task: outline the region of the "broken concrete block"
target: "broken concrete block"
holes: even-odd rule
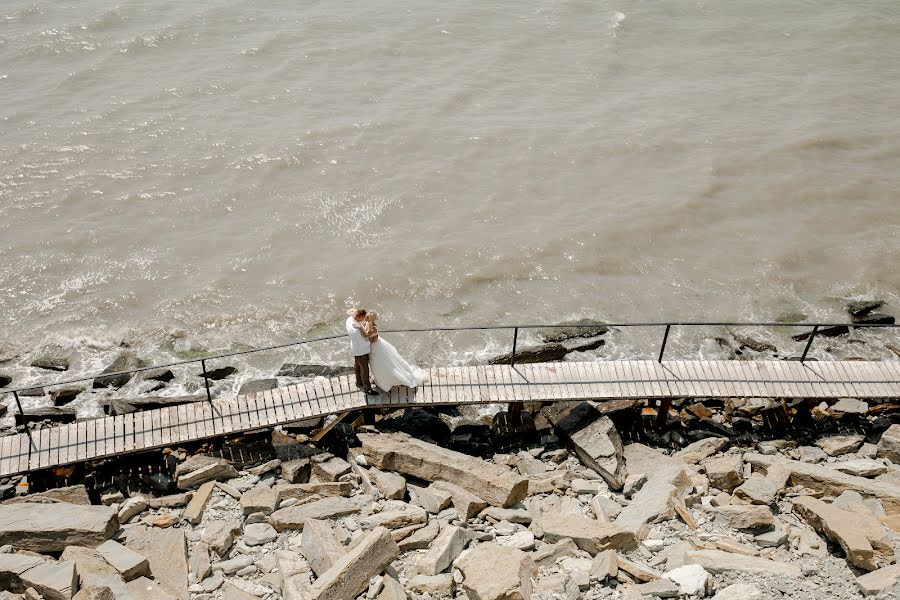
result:
[[[331,525],[326,521],[315,519],[308,519],[305,524],[301,538],[300,551],[316,575],[320,576],[330,569],[347,551],[339,542]]]
[[[507,468],[487,462],[481,459],[425,442],[401,433],[381,434],[360,433],[358,437],[362,443],[362,450],[370,464],[378,468],[404,473],[428,481],[450,481],[493,505],[509,507],[524,499],[527,493],[528,481]]]
[[[880,522],[869,513],[861,511],[857,512],[848,511],[807,496],[793,499],[793,510],[818,532],[837,543],[841,546],[850,562],[860,568],[871,571],[887,565],[893,560],[892,535],[885,531]]]
[[[202,518],[203,513],[216,485],[216,481],[210,481],[201,485],[192,497],[182,515],[182,517],[192,525],[197,525]]]
[[[385,498],[390,499],[402,500],[406,496],[407,487],[406,480],[401,476],[394,473],[386,472],[373,468],[368,471],[368,474],[375,486],[382,494]]]
[[[593,556],[607,549],[632,549],[637,547],[637,543],[634,533],[615,523],[605,523],[584,517],[562,514],[545,514],[533,521],[530,527],[531,531],[546,542],[553,543],[566,538],[572,539],[579,548]]]
[[[399,555],[399,549],[386,528],[376,528],[363,535],[356,545],[313,583],[310,590],[312,600],[353,600],[368,588],[370,578],[382,572]]]
[[[183,529],[162,529],[142,527],[135,527],[129,530],[125,546],[148,559],[150,568],[155,580],[165,592],[181,600],[188,600],[188,568],[187,543]]]
[[[436,575],[448,568],[465,547],[471,538],[467,530],[459,527],[447,525],[443,528],[440,533],[433,541],[425,555],[420,558],[416,566],[416,572],[425,575]]]
[[[528,554],[519,550],[504,547],[488,541],[470,549],[455,562],[454,566],[460,570],[464,578],[461,586],[471,600],[527,600],[531,598],[532,585],[531,580],[537,573],[536,566]]]
[[[839,456],[857,451],[861,447],[865,440],[864,436],[860,435],[849,435],[845,436],[832,436],[820,439],[816,443],[828,456]]]
[[[286,530],[297,529],[302,530],[306,521],[310,519],[332,519],[358,512],[371,503],[371,498],[366,496],[357,496],[352,498],[336,497],[329,497],[305,504],[278,509],[269,516],[270,522],[277,531],[281,532]]]
[[[877,447],[877,457],[886,459],[895,464],[900,464],[900,424],[893,424],[883,433]]]
[[[453,507],[457,510],[461,517],[465,519],[471,519],[488,506],[487,502],[465,489],[455,484],[443,481],[435,481],[425,489],[433,491],[439,490],[450,494]]]
[[[709,572],[713,574],[736,572],[765,575],[782,575],[787,577],[798,578],[802,576],[800,567],[794,563],[786,563],[763,558],[725,552],[717,550],[693,550],[685,553],[684,563],[700,565]]]
[[[123,579],[127,582],[142,576],[150,577],[151,573],[148,559],[144,556],[132,550],[113,540],[108,540],[96,548],[98,554],[120,573]]]
[[[84,546],[93,548],[112,537],[119,525],[116,508],[104,506],[87,506],[64,503],[45,504],[19,503],[0,505],[0,545],[11,544],[19,550],[29,550],[39,552],[58,552],[64,550],[66,546]]]
[[[741,455],[737,454],[730,454],[724,456],[709,458],[703,461],[702,464],[705,469],[710,485],[715,488],[729,492],[732,491],[743,482],[743,467]]]

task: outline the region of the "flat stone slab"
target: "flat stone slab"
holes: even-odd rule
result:
[[[272,513],[269,518],[270,522],[275,529],[280,532],[287,530],[296,529],[302,530],[307,520],[312,519],[332,519],[355,513],[360,511],[371,502],[371,498],[366,496],[359,496],[351,498],[331,497],[301,505],[279,509]]]
[[[532,598],[532,577],[536,576],[537,569],[534,562],[528,554],[519,550],[488,542],[471,549],[455,561],[454,566],[462,572],[464,579],[461,585],[470,599],[487,600],[526,600]]]
[[[163,529],[143,527],[134,527],[128,531],[126,547],[141,555],[145,556],[149,562],[151,571],[157,584],[167,593],[180,600],[189,600],[188,581],[189,568],[188,561],[187,543],[183,529]]]
[[[738,572],[764,575],[769,574],[798,578],[802,576],[801,569],[797,564],[780,562],[767,559],[715,550],[698,550],[685,552],[684,564],[696,564],[701,566],[710,573],[715,574]]]
[[[593,556],[607,549],[633,549],[637,544],[634,533],[614,523],[606,523],[593,519],[571,515],[555,513],[545,513],[538,519],[532,522],[530,529],[538,536],[543,538],[546,543],[553,543],[568,538],[573,540],[578,547]]]
[[[622,510],[614,522],[624,529],[632,533],[638,541],[644,540],[649,531],[648,525],[659,520],[667,520],[675,517],[675,502],[691,485],[691,481],[684,466],[677,464],[671,464],[660,468],[652,474],[642,488],[634,495],[630,504]]]
[[[509,507],[523,500],[527,494],[528,481],[508,468],[490,463],[478,458],[428,443],[401,433],[379,434],[358,434],[362,449],[370,464],[380,469],[400,472],[429,481],[443,480],[456,484],[489,503],[498,506]]]
[[[900,581],[900,564],[895,564],[865,574],[857,578],[856,583],[861,592],[866,596],[874,595],[895,585]]]
[[[311,586],[311,600],[353,600],[368,588],[370,578],[382,572],[399,554],[399,549],[386,528],[376,528],[365,535],[350,551],[335,562],[333,566],[320,576]]]
[[[142,576],[151,576],[149,561],[146,557],[132,550],[113,540],[109,540],[97,547],[97,552],[104,560],[118,571],[126,582]]]
[[[19,550],[29,550],[39,552],[61,552],[68,546],[83,546],[95,548],[111,537],[119,527],[118,516],[115,508],[104,506],[87,506],[64,503],[44,504],[21,503],[12,505],[0,504],[0,545],[11,544]]]

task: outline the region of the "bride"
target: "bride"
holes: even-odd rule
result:
[[[368,312],[363,323],[364,330],[372,343],[370,353],[370,370],[376,384],[382,390],[389,391],[396,386],[405,386],[411,388],[417,387],[418,383],[415,369],[404,359],[393,345],[379,336],[376,324],[378,317],[376,312]]]

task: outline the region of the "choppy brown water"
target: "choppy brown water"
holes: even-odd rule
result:
[[[22,366],[49,343],[74,349],[74,372],[104,366],[123,340],[156,361],[176,356],[167,340],[176,329],[188,333],[173,346],[182,354],[281,341],[334,330],[348,304],[364,304],[382,312],[385,327],[552,321],[585,315],[609,320],[840,318],[845,299],[881,296],[897,308],[900,285],[900,6],[895,2],[656,1],[345,2],[154,1],[12,2],[0,7],[0,318],[5,344],[26,357],[9,366],[25,378],[41,375]],[[419,360],[453,360],[502,340],[437,337],[399,342]],[[628,354],[639,347],[623,342],[603,352]],[[338,346],[295,358],[333,358]]]

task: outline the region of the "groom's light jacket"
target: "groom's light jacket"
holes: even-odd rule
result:
[[[350,339],[352,356],[362,356],[370,353],[371,347],[371,343],[365,335],[362,329],[362,325],[351,316],[346,320],[346,327],[348,335]]]

